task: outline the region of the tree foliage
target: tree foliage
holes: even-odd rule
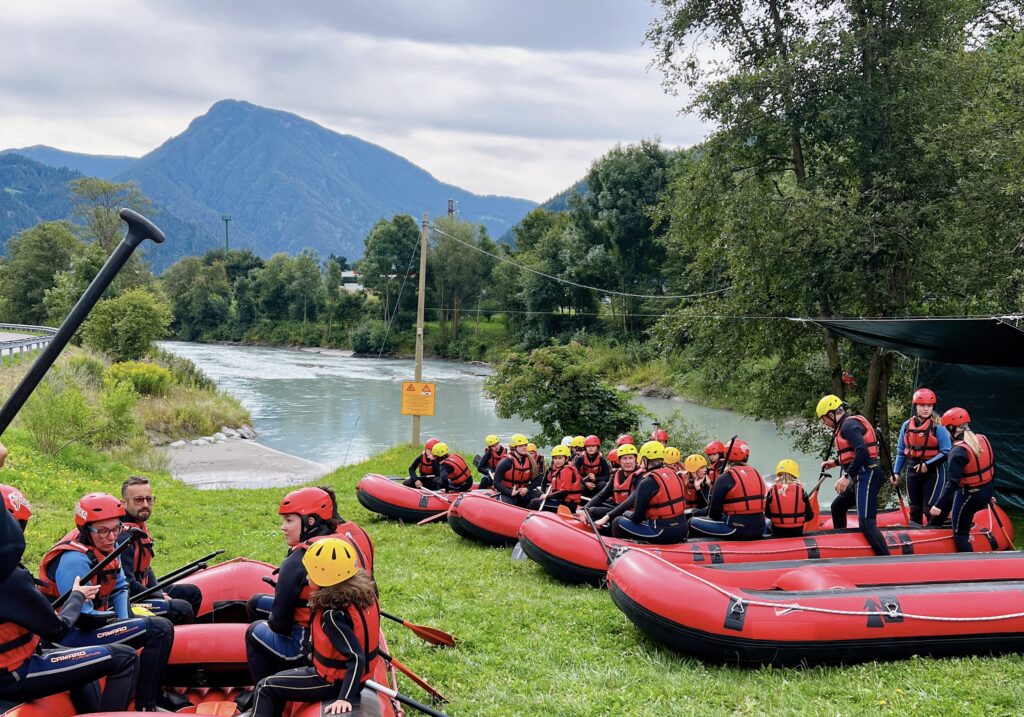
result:
[[[146,289],[132,289],[115,298],[102,301],[94,307],[82,330],[83,341],[87,345],[119,362],[139,360],[145,355],[156,340],[165,336],[172,320],[171,307]]]
[[[509,418],[514,415],[537,422],[542,431],[535,437],[538,443],[557,444],[562,436],[594,433],[606,437],[637,432],[644,412],[629,396],[601,379],[596,370],[585,362],[582,347],[575,343],[538,348],[528,354],[516,353],[509,355],[485,382],[485,391],[496,401],[496,412],[500,418]]]
[[[0,313],[5,321],[37,325],[46,324],[48,316],[47,308],[44,302],[46,291],[53,286],[58,275],[72,266],[73,259],[82,252],[83,246],[66,222],[49,222],[40,224],[13,237],[6,243],[6,259],[0,259]]]

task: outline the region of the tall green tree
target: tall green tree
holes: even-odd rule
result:
[[[26,230],[8,240],[6,246],[6,257],[0,260],[0,313],[5,321],[38,325],[47,323],[48,313],[44,301],[46,291],[54,285],[56,276],[71,267],[73,258],[83,251],[83,245],[66,222],[47,222]]]
[[[418,266],[417,260],[420,237],[420,226],[410,215],[397,215],[389,220],[378,220],[366,238],[364,255],[358,265],[363,285],[381,297],[384,321],[390,321],[396,313],[414,310],[416,303],[416,292],[408,284],[414,279],[410,278],[404,291],[400,290],[408,268],[414,274]]]
[[[490,284],[491,276],[498,262],[493,256],[497,247],[489,238],[483,226],[461,221],[457,217],[451,216],[433,220],[438,231],[432,233],[428,258],[428,276],[438,314],[443,341],[458,341],[460,327],[466,311],[471,307],[477,306],[483,293]],[[473,246],[482,251],[474,251]]]
[[[136,182],[119,183],[93,177],[84,177],[70,182],[70,191],[72,203],[72,216],[83,225],[86,240],[98,242],[108,256],[121,240],[121,222],[118,212],[121,208],[129,208],[144,214],[150,214],[154,211],[152,203],[141,191]]]

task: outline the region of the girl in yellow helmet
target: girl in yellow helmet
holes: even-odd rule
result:
[[[503,502],[509,503],[528,508],[531,502],[540,496],[538,487],[542,478],[538,476],[536,463],[527,451],[528,440],[524,434],[514,434],[509,442],[510,453],[501,460],[495,468],[493,488],[498,491],[497,499]]]
[[[282,714],[286,701],[324,702],[322,713],[328,715],[351,712],[359,707],[363,683],[372,677],[381,659],[378,648],[380,632],[380,614],[373,578],[359,567],[356,553],[351,544],[339,538],[327,538],[313,544],[305,553],[302,560],[312,593],[308,603],[312,612],[310,624],[311,665],[283,671],[262,679],[256,686],[251,717],[275,717]]]
[[[490,434],[485,439],[485,448],[482,454],[474,458],[473,463],[481,475],[479,489],[492,488],[493,476],[499,462],[507,455],[507,451],[496,434]]]
[[[768,490],[765,501],[765,516],[769,523],[774,537],[789,537],[802,535],[805,525],[814,519],[814,511],[812,502],[799,479],[799,467],[795,460],[783,459],[777,463],[775,482]]]

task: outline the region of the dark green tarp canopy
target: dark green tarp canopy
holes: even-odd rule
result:
[[[1024,509],[1024,332],[1017,326],[1024,316],[962,319],[857,319],[819,320],[815,322],[852,341],[893,350],[905,355],[922,359],[918,369],[917,385],[930,387],[938,394],[940,411],[956,405],[966,408],[972,417],[972,427],[989,437],[996,455],[996,485],[1001,503]]]

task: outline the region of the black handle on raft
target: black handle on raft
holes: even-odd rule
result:
[[[0,437],[4,433],[51,366],[136,249],[144,240],[149,239],[158,244],[165,241],[164,233],[149,220],[133,210],[122,208],[118,214],[129,226],[124,237],[68,315],[46,347],[0,410]]]
[[[116,546],[113,551],[91,569],[83,576],[79,578],[79,584],[85,584],[116,559],[133,543],[146,534],[145,532],[138,528],[132,528],[127,531],[130,534],[129,539]],[[53,609],[59,609],[71,594],[72,590],[70,588],[52,602]]]

